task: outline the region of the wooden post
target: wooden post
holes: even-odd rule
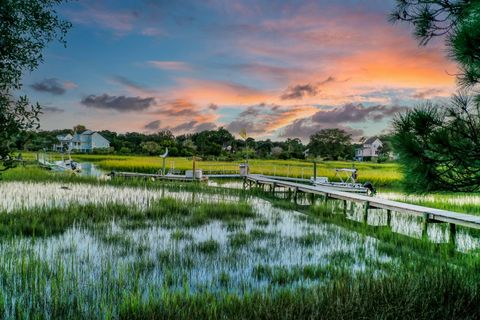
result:
[[[428,239],[428,227],[429,217],[428,213],[424,213],[423,215],[422,228],[422,239]]]
[[[449,224],[450,229],[449,236],[449,244],[455,247],[456,243],[456,225],[452,223]]]
[[[311,201],[311,205],[315,205],[315,194],[314,193],[310,193]]]
[[[387,209],[387,226],[390,227],[391,227],[391,219],[392,213],[390,209]]]
[[[363,223],[366,224],[367,224],[368,220],[368,211],[370,206],[369,201],[367,201],[364,203],[363,218]]]
[[[347,210],[347,201],[345,200],[343,200],[343,212],[346,216]]]
[[[313,163],[313,177],[314,181],[316,181],[317,175],[317,164],[315,160]]]
[[[193,172],[193,176],[192,178],[194,182],[195,180],[195,173],[196,167],[195,160],[195,156],[193,156],[193,161],[192,166]]]
[[[275,194],[276,183],[273,183],[271,186],[271,190],[273,195]]]
[[[294,203],[297,204],[298,192],[298,187],[295,187],[294,192]]]

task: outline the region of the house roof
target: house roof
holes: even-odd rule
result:
[[[75,134],[72,139],[72,142],[81,142],[80,137],[80,135],[79,134]]]
[[[372,136],[374,137],[371,137],[364,141],[364,144],[371,144],[376,140],[379,138],[376,136]]]
[[[83,132],[82,135],[91,135],[95,133],[96,132],[91,130],[87,130]]]
[[[70,141],[72,139],[72,135],[68,134],[64,135],[57,135],[56,138],[60,141]]]

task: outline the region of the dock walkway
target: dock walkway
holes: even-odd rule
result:
[[[370,209],[385,209],[390,211],[401,212],[416,215],[424,218],[426,222],[438,222],[451,223],[451,231],[457,225],[478,229],[480,229],[480,216],[476,216],[467,214],[454,212],[438,209],[405,203],[358,194],[339,191],[326,187],[313,186],[294,182],[281,180],[254,174],[249,174],[245,179],[258,185],[270,185],[274,193],[276,187],[281,187],[295,190],[295,193],[300,192],[324,196],[325,200],[334,199],[362,203],[366,212]]]

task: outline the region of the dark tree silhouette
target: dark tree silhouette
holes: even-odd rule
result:
[[[38,118],[41,109],[39,103],[31,105],[26,96],[16,97],[14,93],[23,87],[21,80],[23,72],[35,70],[43,60],[42,51],[48,43],[56,39],[64,43],[66,32],[71,27],[70,23],[60,19],[54,9],[55,6],[63,2],[63,0],[1,0],[0,5],[0,158],[3,164],[3,170],[12,166],[11,152],[14,147],[13,138],[24,130],[38,128]]]

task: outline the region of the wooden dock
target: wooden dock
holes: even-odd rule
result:
[[[222,178],[239,178],[242,177],[238,174],[217,174],[203,175],[201,179],[197,178],[195,179],[178,174],[165,174],[167,175],[157,174],[138,173],[132,172],[115,172],[115,171],[108,174],[113,178],[117,177],[120,178],[135,178],[155,180],[180,181],[204,181],[210,179],[208,178],[213,178],[217,179]]]
[[[184,182],[199,181],[204,181],[208,179],[207,177],[203,177],[200,179],[197,178],[195,179],[184,176],[186,175],[166,174],[168,175],[156,174],[139,173],[129,172],[115,172],[115,171],[108,174],[113,178],[130,178],[154,180],[180,181]]]
[[[343,200],[346,208],[346,201],[362,203],[364,207],[364,214],[368,215],[368,209],[385,209],[390,215],[392,211],[406,213],[422,217],[425,223],[424,228],[429,223],[441,222],[450,224],[450,231],[454,234],[456,225],[480,229],[480,216],[477,216],[437,209],[373,197],[352,193],[337,191],[327,187],[322,187],[303,184],[290,181],[284,181],[260,175],[251,174],[245,177],[245,185],[256,186],[269,185],[273,193],[277,187],[282,187],[293,191],[295,195],[300,192],[323,196],[325,201],[332,199]]]

